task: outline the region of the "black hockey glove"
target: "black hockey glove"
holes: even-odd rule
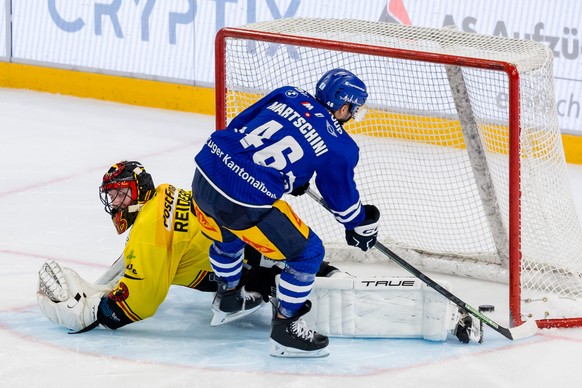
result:
[[[380,213],[377,207],[373,205],[364,205],[365,215],[365,219],[357,226],[352,230],[346,230],[346,240],[348,245],[357,247],[365,251],[373,247],[377,240],[378,228],[378,222],[380,217]]]
[[[461,309],[459,310],[460,318],[453,332],[454,335],[458,338],[460,342],[466,344],[470,342],[471,336],[472,327],[474,326],[472,324],[473,318],[465,311]]]
[[[306,193],[310,185],[310,182],[307,182],[307,183],[301,186],[297,187],[289,193],[290,195],[295,196],[300,196]]]

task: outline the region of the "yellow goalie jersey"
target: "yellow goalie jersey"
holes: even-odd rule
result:
[[[212,242],[204,236],[196,219],[190,211],[191,201],[191,191],[180,189],[168,184],[162,184],[156,188],[155,196],[146,203],[140,211],[131,230],[123,253],[125,269],[124,275],[107,297],[102,300],[99,306],[98,322],[112,329],[116,329],[127,324],[153,316],[167,295],[170,285],[180,285],[204,291],[212,291],[216,289],[216,284],[208,279],[212,272],[207,253]]]

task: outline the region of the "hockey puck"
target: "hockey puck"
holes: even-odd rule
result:
[[[478,307],[478,311],[481,312],[494,312],[495,310],[495,306],[491,305],[481,305]]]

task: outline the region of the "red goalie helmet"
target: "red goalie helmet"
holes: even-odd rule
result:
[[[133,161],[123,161],[113,165],[103,177],[102,183],[99,189],[100,198],[106,212],[111,215],[118,234],[124,233],[128,228],[132,226],[141,207],[152,197],[155,192],[155,187],[151,176],[139,162]]]

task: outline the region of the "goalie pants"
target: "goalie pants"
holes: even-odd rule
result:
[[[260,207],[248,206],[236,203],[223,195],[196,170],[192,185],[193,201],[193,212],[200,222],[203,232],[214,241],[209,251],[210,260],[214,273],[231,288],[238,284],[243,263],[243,251],[246,243],[268,258],[285,262],[285,268],[282,273],[278,287],[279,311],[287,317],[291,317],[302,307],[311,291],[316,274],[323,260],[324,250],[321,240],[293,211],[287,202],[278,199],[269,205]]]

